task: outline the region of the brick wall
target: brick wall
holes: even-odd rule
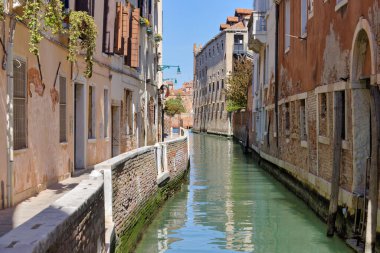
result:
[[[39,252],[58,252],[62,253],[81,252],[105,252],[105,229],[103,180],[99,177],[98,179],[83,180],[78,186],[31,219],[0,238],[0,252],[18,253]]]
[[[114,224],[115,237],[116,241],[116,252],[131,252],[143,229],[152,218],[160,206],[167,198],[171,193],[173,189],[179,186],[183,175],[187,169],[188,161],[188,146],[187,137],[182,137],[177,139],[137,149],[120,155],[95,166],[95,170],[103,172],[105,183],[105,212],[106,220]]]

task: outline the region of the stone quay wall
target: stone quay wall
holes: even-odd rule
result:
[[[104,174],[105,193],[105,209],[106,223],[111,224],[112,238],[108,238],[110,241],[110,252],[132,252],[143,230],[156,213],[158,209],[169,196],[180,186],[188,167],[189,158],[187,137],[181,137],[170,141],[156,144],[155,146],[148,146],[131,151],[113,158],[95,166],[95,170],[99,171]]]
[[[134,150],[123,154],[96,165],[88,179],[82,181],[79,185],[29,220],[0,238],[0,253],[28,253],[51,252],[67,253],[76,252],[92,253],[115,252],[132,252],[143,230],[165,200],[175,192],[181,185],[188,169],[189,159],[188,137],[178,137],[180,138]]]
[[[78,186],[28,221],[6,234],[0,238],[0,252],[5,253],[17,253],[58,252],[62,253],[81,252],[106,252],[105,241],[104,192],[102,176],[93,175],[87,180],[82,181]]]

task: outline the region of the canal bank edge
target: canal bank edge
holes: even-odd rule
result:
[[[310,209],[325,223],[327,223],[328,212],[329,208],[329,200],[307,184],[298,179],[287,170],[273,163],[264,157],[265,156],[250,148],[253,153],[254,159],[269,173],[278,181],[284,185],[288,189],[309,206]],[[352,234],[352,228],[354,224],[354,215],[352,215],[348,212],[346,212],[346,217],[343,213],[344,206],[338,204],[338,210],[336,220],[336,233],[343,239],[351,238]],[[346,241],[346,244],[352,249],[357,252],[362,252],[361,247],[355,247],[353,244]],[[376,252],[380,252],[380,248],[377,244],[376,248]],[[377,238],[380,239],[380,234],[377,232]],[[239,139],[235,138],[233,139],[239,142]]]
[[[111,252],[116,252],[120,253],[133,252],[143,235],[143,233],[150,223],[153,220],[168,198],[172,197],[176,192],[180,190],[183,184],[187,181],[189,169],[188,169],[181,175],[174,180],[170,180],[166,185],[159,189],[155,195],[150,198],[147,202],[143,204],[131,215],[129,220],[125,222],[128,223],[128,228],[125,233],[120,238],[117,243],[116,239],[113,239],[114,244],[111,249]]]
[[[106,234],[106,242],[109,252],[132,252],[145,228],[157,212],[161,205],[180,187],[184,177],[186,177],[189,166],[188,137],[180,137],[180,138],[157,144],[153,146],[144,147],[118,156],[96,166],[95,169],[104,174],[104,196],[105,200]]]

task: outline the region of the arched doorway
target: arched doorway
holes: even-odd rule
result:
[[[353,127],[353,184],[352,188],[353,192],[360,193],[365,196],[365,200],[367,212],[366,219],[365,244],[366,252],[373,252],[376,239],[378,204],[378,154],[379,146],[377,142],[379,131],[380,109],[378,105],[380,96],[379,90],[376,84],[376,79],[371,77],[376,76],[376,45],[370,24],[366,19],[361,18],[356,29],[352,46],[351,59],[351,71],[350,71],[352,90],[352,103],[353,113],[352,117]]]

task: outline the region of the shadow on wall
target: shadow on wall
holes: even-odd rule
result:
[[[1,203],[1,207],[0,209],[4,209],[5,207],[5,188],[4,181],[1,181],[0,186],[0,195],[1,195],[0,199]]]

